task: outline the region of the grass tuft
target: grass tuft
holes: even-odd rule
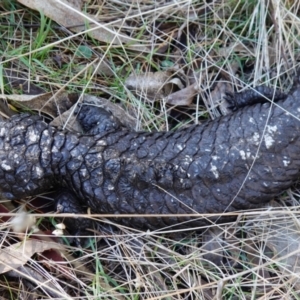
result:
[[[225,91],[236,91],[263,84],[287,91],[292,83],[293,70],[298,67],[300,48],[299,32],[300,28],[298,1],[281,0],[277,1],[242,0],[220,1],[85,1],[82,11],[96,18],[107,27],[131,40],[126,43],[118,43],[114,39],[105,42],[89,36],[87,32],[79,34],[56,23],[43,14],[28,8],[15,1],[1,0],[0,6],[0,91],[2,95],[29,94],[36,90],[55,93],[61,89],[69,93],[88,94],[107,99],[119,105],[136,119],[136,129],[153,130],[170,130],[223,115],[224,103],[223,98]],[[56,263],[50,262],[36,253],[23,268],[17,268],[12,272],[0,275],[0,291],[5,299],[29,298],[88,299],[290,299],[299,299],[299,237],[298,204],[299,194],[297,185],[277,199],[276,206],[259,211],[246,212],[238,217],[237,221],[208,227],[204,232],[196,228],[180,232],[162,231],[144,232],[116,225],[111,233],[110,228],[91,237],[88,247],[82,249],[68,245],[65,254],[69,262],[62,263],[63,269]],[[191,105],[173,107],[164,101],[168,96],[150,99],[150,85],[130,89],[126,83],[129,75],[170,71],[172,75],[168,79],[174,86],[174,93],[181,89],[179,82],[186,88],[196,86],[196,91],[191,97]],[[3,248],[19,241],[19,236],[10,230],[5,221],[1,229],[1,241]],[[53,229],[51,223],[45,217],[41,223],[42,230]],[[187,89],[182,99],[192,90]]]

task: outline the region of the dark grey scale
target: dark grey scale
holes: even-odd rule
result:
[[[182,179],[184,180],[180,180],[180,189],[189,190],[193,187],[193,181],[189,179]]]
[[[105,182],[103,188],[105,196],[107,200],[107,204],[108,211],[105,212],[107,213],[111,212],[119,214],[120,212],[120,206],[119,199],[116,195],[115,191],[111,189],[111,185],[109,182]]]
[[[69,172],[73,177],[75,172],[76,174],[80,168],[81,168],[84,163],[85,159],[83,155],[82,156],[80,152],[77,148],[75,149],[74,149],[70,152],[71,156],[70,160],[66,165],[67,168]]]
[[[65,143],[64,146],[65,149],[70,152],[71,151],[79,144],[80,140],[79,136],[75,134],[67,133],[65,133],[66,137]]]
[[[24,142],[26,145],[27,146],[34,144],[38,144],[40,141],[41,136],[42,138],[42,133],[47,127],[48,126],[44,123],[42,122],[39,122],[35,123],[34,125],[34,123],[27,127],[27,130],[25,135],[24,136]],[[21,134],[19,135],[23,137]]]
[[[229,131],[228,123],[227,125],[224,121],[224,123],[221,123],[220,126],[221,130],[216,132],[216,144],[221,145],[228,143],[228,135],[221,134],[221,132]]]
[[[169,165],[165,167],[165,168],[162,172],[163,175],[161,177],[158,173],[159,179],[157,181],[160,187],[161,186],[166,188],[170,187],[173,187],[174,183],[174,173],[172,169],[171,165]]]
[[[94,153],[91,153],[87,152],[89,153],[85,155],[84,165],[81,167],[85,167],[89,169],[89,172],[91,172],[95,169],[101,167],[103,168],[103,164],[104,162],[101,155],[99,153],[99,155],[93,152]]]
[[[66,164],[70,159],[71,156],[69,152],[64,150],[62,150],[61,153],[62,158],[58,166],[58,172],[55,172],[58,176],[62,178],[66,177],[68,173],[68,168],[67,170]]]
[[[168,145],[168,141],[165,137],[165,139],[159,139],[155,140],[156,150],[157,148],[158,153],[155,153],[157,154],[152,156],[157,156],[159,152],[160,153],[163,152],[167,146]]]
[[[114,134],[107,134],[104,136],[108,146],[114,146],[118,144],[119,147],[120,145],[120,149],[121,151],[122,147],[124,152],[127,148],[127,143],[129,143],[125,140],[128,138],[130,138],[130,135],[127,137],[128,132],[123,130],[124,131],[117,131],[112,133]],[[124,148],[123,144],[124,142],[126,146]],[[119,148],[117,151],[119,152]],[[125,139],[124,141],[122,140]],[[135,136],[135,133],[134,134]]]
[[[128,176],[122,176],[118,181],[117,190],[120,195],[126,199],[134,197],[133,196],[134,191],[132,187],[132,186],[127,177]]]
[[[76,171],[72,174],[71,178],[72,184],[72,186],[77,187],[81,186],[82,182],[80,177],[78,171]]]
[[[166,208],[169,213],[173,214],[177,214],[179,209],[179,205],[180,205],[178,201],[176,201],[172,195],[167,195],[166,198],[166,202],[165,200],[166,206]]]
[[[63,148],[65,143],[66,137],[64,133],[62,132],[57,132],[57,134],[54,134],[53,139],[53,143],[51,151],[51,155],[52,165],[55,166],[60,166],[60,167],[55,170],[55,174],[57,174],[61,172],[61,166],[64,165],[66,160],[68,157],[69,156]]]
[[[145,134],[145,136],[143,135],[139,135],[137,134],[133,135],[130,133],[131,140],[130,138],[130,140],[131,142],[129,146],[129,150],[130,152],[134,152],[140,149],[140,147],[142,147],[146,149],[153,148],[152,146],[155,142],[155,137],[152,135],[158,134],[160,133],[149,133],[149,135]],[[132,142],[133,141],[135,142]],[[151,156],[151,153],[150,154]]]
[[[78,175],[80,179],[80,182],[83,182],[89,179],[91,176],[89,169],[87,168],[85,164],[81,166],[81,167],[78,171]]]
[[[135,213],[144,213],[149,204],[146,198],[144,198],[143,193],[143,191],[138,190],[134,190],[133,196],[133,200],[131,205],[134,209]]]
[[[67,164],[66,162],[66,167],[68,171],[69,174],[73,176],[74,173],[80,168],[83,163],[83,159],[79,157],[72,157],[70,154],[70,160]]]
[[[92,199],[94,198],[94,192],[90,181],[86,180],[88,181],[86,181],[82,183],[81,183],[80,187],[81,187],[80,189],[82,193],[84,196],[85,197]],[[79,188],[77,187],[76,187],[77,189]]]
[[[113,158],[109,160],[105,163],[105,165],[104,170],[106,178],[110,179],[113,184],[115,184],[117,181],[118,177],[120,173],[121,167],[120,158]]]
[[[142,159],[148,157],[149,153],[149,152],[145,147],[141,147],[136,151],[137,153],[137,157],[138,159]]]
[[[91,146],[93,146],[95,143],[95,141],[90,139],[90,137],[88,136],[81,136],[80,139],[80,141],[76,148],[77,151],[83,156],[87,154]],[[71,153],[72,155],[72,150]]]
[[[14,136],[13,136],[8,140],[5,142],[9,142],[12,147],[20,145],[24,145],[25,148],[25,137],[21,135],[16,135]]]
[[[6,172],[5,175],[5,181],[8,185],[13,186],[17,185],[16,184],[16,181],[15,174],[13,173]]]
[[[131,134],[130,135],[127,131],[123,131],[122,135],[117,138],[116,141],[114,145],[112,145],[111,150],[115,151],[113,152],[119,154],[120,157],[122,153],[127,153],[129,148],[130,148],[132,139],[133,138]],[[116,151],[115,149],[117,149],[117,153]],[[105,152],[106,154],[106,151]]]
[[[103,191],[103,186],[95,188],[94,193],[95,197],[100,200],[98,201],[101,202],[101,205],[106,206],[107,206],[107,203],[106,198]],[[89,202],[88,203],[88,204],[91,208],[92,204]]]
[[[104,179],[104,175],[103,168],[99,167],[93,170],[90,175],[90,179],[91,183],[94,188],[101,187],[103,185]]]
[[[70,173],[71,175],[81,166],[82,162],[79,158],[78,160],[78,155],[77,148],[74,150],[74,149],[80,142],[79,136],[77,134],[73,134],[68,132],[66,134],[65,132],[65,137],[63,145],[60,149],[60,152],[62,156],[62,158],[59,163],[58,167],[60,171],[60,174],[65,176]],[[76,152],[75,156],[72,155],[71,152],[73,150]]]

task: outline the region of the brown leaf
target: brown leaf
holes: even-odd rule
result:
[[[33,254],[42,252],[46,250],[53,249],[63,250],[62,246],[56,243],[52,242],[48,242],[37,240],[30,240],[23,242],[16,243],[8,247],[4,248],[0,250],[0,274],[2,274],[17,268],[26,264],[30,259]]]
[[[13,101],[14,106],[21,108],[25,108],[36,111],[41,112],[50,116],[53,118],[70,108],[76,101],[78,97],[74,94],[69,94],[62,92],[54,95],[50,92],[38,95],[5,95],[5,99]]]
[[[125,84],[128,89],[134,92],[139,95],[142,95],[146,100],[150,101],[154,101],[166,97],[171,94],[174,88],[180,89],[184,88],[179,78],[173,76],[172,71],[159,71],[157,72],[150,72],[142,74],[132,74],[126,79]]]
[[[194,97],[198,92],[198,85],[196,84],[192,84],[185,88],[178,91],[167,96],[166,101],[167,104],[178,106],[188,106],[191,104]]]

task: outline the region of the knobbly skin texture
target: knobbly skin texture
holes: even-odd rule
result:
[[[262,103],[246,106],[242,103],[241,108],[231,114],[203,124],[172,132],[135,132],[121,126],[119,122],[108,114],[103,113],[96,128],[87,122],[96,123],[96,119],[80,117],[90,134],[83,135],[60,131],[49,126],[38,117],[26,114],[17,115],[0,124],[0,177],[1,197],[7,199],[16,199],[37,194],[59,184],[67,187],[77,195],[83,205],[90,207],[94,213],[125,214],[136,214],[133,218],[116,219],[130,226],[153,229],[185,222],[185,226],[200,226],[208,224],[206,219],[175,216],[184,213],[218,213],[249,209],[259,207],[293,184],[300,174],[300,120],[300,90],[299,74],[291,91],[284,100],[279,100],[276,104]],[[174,214],[172,217],[139,218],[139,214]],[[245,94],[240,97],[245,99]]]

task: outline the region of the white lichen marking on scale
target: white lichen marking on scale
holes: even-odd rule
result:
[[[240,150],[240,155],[243,160],[246,160],[246,154],[244,150]]]
[[[176,143],[176,148],[180,151],[182,151],[184,149],[184,145],[180,143],[178,143],[177,145]]]
[[[114,186],[110,184],[109,184],[107,188],[108,188],[109,192],[110,191],[114,190]]]
[[[191,162],[193,161],[193,158],[189,155],[185,155],[185,160]]]
[[[38,166],[35,166],[35,168],[34,166],[35,172],[40,179],[43,175],[43,169]]]
[[[250,117],[249,120],[250,123],[255,124],[254,118],[252,117]]]
[[[21,158],[18,154],[14,154],[14,156],[13,156],[15,164],[20,164]]]
[[[219,160],[221,158],[219,156],[215,155],[213,155],[212,158],[214,160]]]
[[[3,161],[1,165],[1,168],[6,171],[10,171],[12,168],[8,163],[7,165],[7,161]]]
[[[251,155],[251,151],[249,150],[247,150],[246,154],[247,158],[250,158],[254,159],[256,157],[253,155]]]
[[[210,166],[211,164],[211,169],[210,170],[214,175],[216,179],[219,178],[219,174],[217,170],[217,167],[211,163]]]
[[[97,142],[97,146],[107,146],[107,142],[104,140],[98,140]]]
[[[87,169],[81,169],[80,172],[81,176],[86,177],[87,173]]]
[[[260,136],[258,132],[255,132],[253,136],[253,141],[257,146],[259,144],[260,140]]]
[[[264,137],[265,144],[267,149],[268,149],[273,145],[275,141],[273,137],[274,133],[278,132],[277,131],[277,127],[276,125],[272,126],[271,125],[267,125],[266,127],[266,131]]]
[[[43,131],[43,136],[44,134],[47,138],[49,135],[49,131],[47,129]]]
[[[28,137],[31,142],[33,142],[33,143],[38,141],[39,139],[39,135],[37,134],[36,133],[34,130],[30,130],[32,131],[29,131],[29,133]]]
[[[286,168],[290,163],[290,161],[289,157],[285,156],[283,158],[283,164]]]

